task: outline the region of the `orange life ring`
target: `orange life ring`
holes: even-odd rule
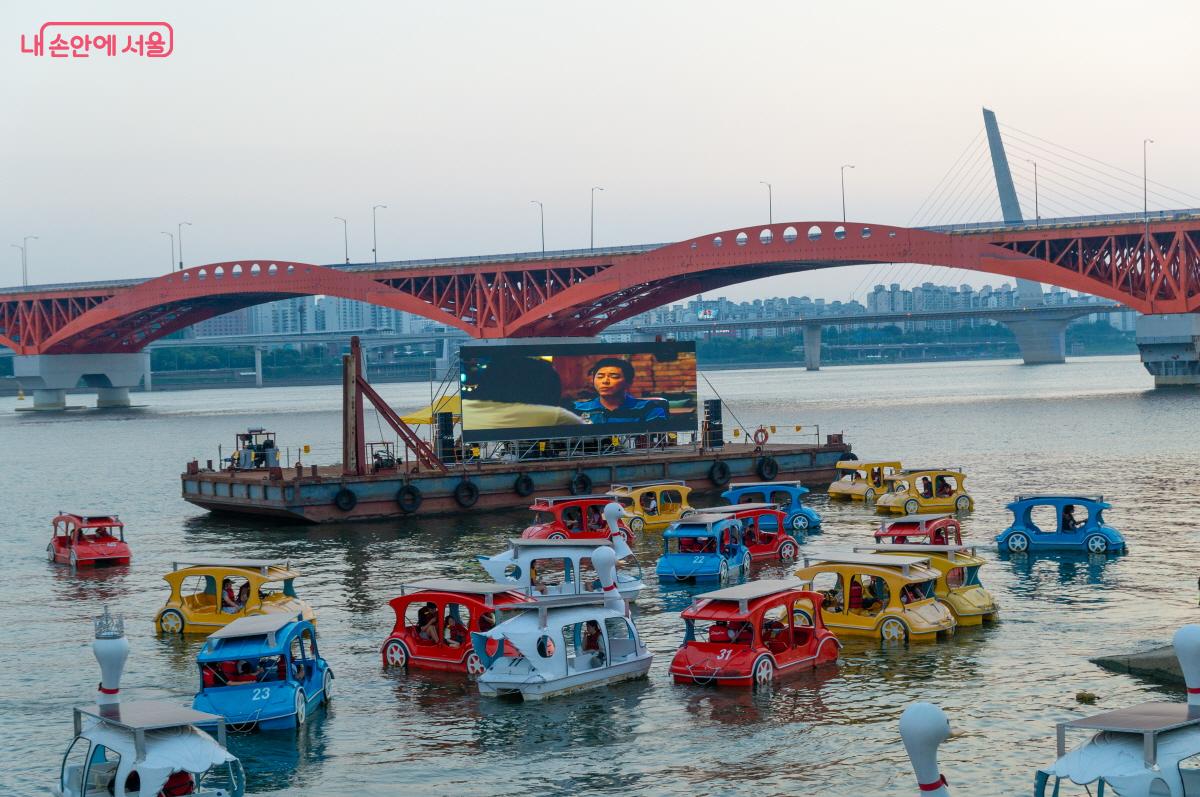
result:
[[[761,427],[754,431],[752,438],[754,443],[759,446],[766,444],[769,439],[769,432],[764,428]]]

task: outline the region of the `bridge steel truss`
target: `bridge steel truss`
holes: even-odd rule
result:
[[[731,229],[639,252],[575,252],[434,265],[333,267],[265,260],[210,264],[143,281],[0,292],[0,343],[21,354],[113,353],[138,351],[151,341],[203,320],[257,304],[303,295],[337,296],[414,313],[457,328],[476,338],[594,335],[613,324],[649,309],[732,284],[792,272],[859,264],[918,263],[977,271],[1047,283],[1111,299],[1144,313],[1187,313],[1200,311],[1200,216],[1182,219],[1012,228],[924,230],[858,223],[797,222]]]

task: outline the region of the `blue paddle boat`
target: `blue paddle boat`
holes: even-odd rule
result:
[[[333,672],[318,651],[314,624],[294,616],[277,613],[240,618],[210,635],[197,657],[203,685],[193,701],[193,709],[223,716],[234,731],[294,729],[304,723],[311,712],[330,701]]]
[[[657,561],[656,572],[661,582],[727,581],[731,578],[738,579],[748,570],[751,559],[750,552],[744,543],[741,521],[724,514],[709,514],[699,513],[672,524],[663,532],[663,553]]]
[[[1123,553],[1126,549],[1126,542],[1121,533],[1104,522],[1103,512],[1111,507],[1101,496],[1067,495],[1019,495],[1007,507],[1014,515],[1013,523],[995,538],[1001,551],[1016,553],[1044,551],[1076,551],[1092,554]]]
[[[817,529],[821,523],[821,516],[811,508],[802,504],[801,497],[810,491],[799,482],[747,482],[743,483],[731,483],[720,497],[731,504],[752,503],[771,503],[776,505],[786,514],[785,523],[788,531],[803,533]],[[763,523],[771,523],[774,519],[764,518]],[[764,525],[764,529],[777,531],[770,526]]]

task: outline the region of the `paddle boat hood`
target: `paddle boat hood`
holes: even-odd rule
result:
[[[197,657],[202,685],[192,702],[195,710],[221,715],[236,731],[292,729],[303,725],[315,709],[330,702],[334,674],[318,650],[315,627],[309,621],[276,613],[240,618],[210,635]]]
[[[477,682],[481,694],[491,697],[513,696],[533,701],[646,676],[653,658],[627,614],[627,605],[619,594],[616,581],[616,556],[610,545],[593,549],[590,557],[600,577],[601,589],[594,594],[552,596],[527,606],[516,604],[503,613],[511,616],[489,631],[472,633],[472,648],[485,667]]]
[[[629,571],[617,571],[617,587],[623,599],[635,601],[644,587],[641,569],[623,537],[611,541],[582,539],[546,540],[510,539],[508,549],[496,555],[478,557],[479,564],[494,582],[515,588],[535,599],[560,596],[585,594],[595,589],[596,583],[592,554],[599,547],[610,547],[618,560],[632,559],[633,568]]]
[[[802,497],[810,492],[798,481],[792,482],[746,482],[732,483],[721,495],[722,499],[733,505],[745,503],[771,503],[786,514],[783,523],[785,528],[802,539],[804,533],[818,530],[821,523],[821,516],[813,509],[802,504]],[[765,528],[778,528],[769,526]]]
[[[58,784],[52,791],[58,797],[159,797],[163,795],[188,795],[192,797],[242,797],[246,783],[239,760],[224,748],[224,718],[159,701],[120,701],[120,680],[129,649],[121,618],[110,615],[107,609],[95,622],[96,635],[93,647],[102,675],[95,705],[74,708],[75,737],[63,757]],[[217,728],[216,739],[198,728],[205,723]]]

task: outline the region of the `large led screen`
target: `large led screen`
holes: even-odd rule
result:
[[[468,345],[460,349],[463,441],[469,442],[591,436],[695,430],[698,422],[695,342],[673,342],[619,343]]]

